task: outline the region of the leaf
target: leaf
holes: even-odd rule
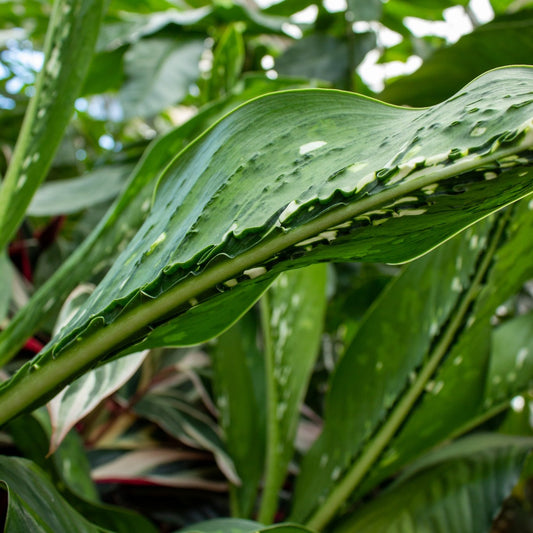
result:
[[[121,195],[107,212],[103,219],[87,238],[45,284],[34,294],[30,303],[15,316],[5,331],[0,333],[0,364],[4,364],[17,354],[18,350],[39,326],[48,313],[55,311],[71,291],[81,282],[96,278],[108,269],[127,241],[137,231],[144,220],[150,207],[153,190],[158,176],[164,169],[168,161],[204,129],[226,112],[246,100],[265,93],[300,85],[300,81],[280,79],[273,81],[263,77],[245,79],[244,87],[235,92],[231,97],[206,106],[195,116],[184,124],[156,140],[150,145],[132,173]],[[237,315],[228,314],[232,318],[229,322],[224,320],[224,315],[216,313],[222,323],[212,335],[219,333],[229,326],[244,310],[239,308]],[[186,338],[194,340],[198,333],[187,328],[187,332],[192,331]],[[205,326],[201,326],[200,331],[205,333]],[[259,296],[254,294],[253,299]]]
[[[266,474],[259,516],[261,522],[272,523],[278,504],[278,496],[287,475],[288,466],[294,452],[294,445],[301,407],[320,347],[326,304],[326,266],[319,264],[295,271],[282,273],[263,297],[262,304],[266,367],[265,378],[267,385],[267,452],[265,470]]]
[[[350,93],[316,90],[276,93],[254,100],[232,112],[185,149],[167,168],[159,182],[152,209],[145,222],[92,295],[86,307],[60,333],[41,354],[0,387],[1,422],[46,397],[87,368],[150,336],[152,328],[228,290],[246,290],[284,269],[332,259],[398,262],[415,258],[477,220],[530,193],[532,186],[528,159],[532,142],[530,122],[532,103],[526,89],[532,68],[521,67],[495,70],[476,80],[457,96],[431,109],[398,109]]]
[[[48,533],[52,531],[59,533],[76,531],[82,533],[91,533],[100,532],[104,530],[90,523],[81,515],[77,512],[61,497],[42,470],[30,461],[21,458],[0,456],[0,480],[6,486],[8,493],[8,507],[5,527],[5,531],[9,533],[27,533],[27,531]]]
[[[191,446],[211,451],[214,455],[218,465],[221,470],[231,482],[238,484],[239,480],[232,461],[227,453],[213,421],[206,415],[190,406],[175,395],[169,392],[153,392],[144,396],[134,407],[136,413],[154,422],[169,434]]]
[[[124,66],[126,78],[126,82],[118,94],[119,100],[122,106],[125,120],[137,117],[149,117],[158,113],[173,104],[179,103],[188,93],[190,85],[196,81],[199,75],[198,64],[204,48],[203,40],[195,38],[174,39],[161,37],[143,40],[133,44],[124,57]]]
[[[231,328],[219,337],[212,351],[213,381],[219,413],[219,421],[227,450],[234,463],[236,471],[241,483],[230,487],[232,516],[245,517],[251,516],[255,505],[259,486],[263,473],[265,454],[266,397],[264,358],[257,345],[258,325],[254,313],[250,312],[245,315]]]
[[[488,370],[486,395],[493,404],[503,401],[508,401],[519,392],[526,391],[533,385],[533,344],[533,339],[531,335],[533,321],[533,313],[529,313],[507,321],[496,329],[492,336],[492,345],[493,355],[490,360],[490,365]]]
[[[29,415],[25,415],[10,422],[8,429],[18,448],[39,467],[43,469],[54,480],[56,488],[61,488],[61,494],[76,511],[89,518],[92,523],[107,530],[111,530],[117,533],[126,533],[133,529],[141,533],[154,533],[154,529],[148,520],[135,512],[115,506],[103,504],[99,501],[98,493],[91,479],[90,466],[81,440],[77,434],[73,432],[68,434],[54,454],[47,455],[50,439],[51,429],[46,410],[40,409]]]
[[[94,170],[80,177],[67,180],[48,182],[42,185],[37,191],[28,207],[27,214],[33,216],[50,216],[74,213],[100,203],[114,199],[124,186],[126,179],[132,170],[132,165],[109,166]]]
[[[489,530],[495,513],[518,479],[524,461],[533,444],[533,439],[489,434],[473,436],[454,443],[431,456],[407,477],[400,480],[378,498],[364,507],[361,512],[355,514],[333,529],[333,533],[373,533],[379,531],[385,533],[461,533],[466,532],[483,533]]]
[[[8,314],[12,291],[12,268],[6,253],[4,252],[0,252],[0,278],[1,282],[0,289],[0,324],[3,323]]]
[[[496,251],[485,282],[476,300],[472,311],[465,319],[465,326],[458,337],[432,380],[433,388],[429,387],[398,434],[391,442],[378,464],[374,467],[360,490],[360,494],[364,494],[381,481],[415,458],[420,453],[451,437],[468,431],[506,408],[513,397],[524,392],[525,386],[532,376],[528,371],[529,365],[522,370],[519,378],[509,382],[506,376],[519,373],[516,368],[516,356],[523,346],[521,336],[510,346],[510,353],[503,352],[491,343],[492,330],[491,319],[497,307],[514,295],[533,274],[533,253],[529,245],[529,235],[533,227],[533,214],[526,200],[518,205],[506,228],[506,237]],[[497,384],[493,381],[497,375]]]
[[[278,524],[270,527],[266,527],[259,523],[248,520],[229,518],[222,518],[202,522],[179,530],[180,533],[264,533],[272,531],[278,533],[312,533],[312,531],[302,526],[295,524]]]
[[[275,65],[276,71],[283,75],[294,76],[300,76],[312,79],[319,79],[329,81],[333,83],[340,82],[348,76],[351,61],[354,67],[358,65],[375,45],[375,35],[370,33],[354,34],[353,50],[350,51],[346,42],[326,34],[320,33],[315,33],[297,41],[280,56],[276,58]]]
[[[213,464],[211,458],[207,458],[201,453],[160,447],[130,451],[110,450],[98,450],[93,454],[99,464],[92,472],[93,479],[100,483],[116,483],[138,485],[152,485],[220,492],[227,490],[227,483],[220,479],[219,471]]]
[[[489,69],[511,64],[530,64],[533,51],[533,44],[528,37],[533,29],[533,11],[525,11],[516,14],[498,17],[492,21],[475,29],[472,33],[465,35],[455,44],[438,49],[415,73],[392,82],[380,95],[381,99],[393,103],[419,106],[432,105],[452,95],[473,76],[478,75]],[[440,80],[438,84],[433,83],[435,79]]]
[[[6,174],[0,188],[0,249],[4,248],[14,234],[23,218],[27,207],[33,195],[46,175],[72,113],[74,102],[79,93],[86,74],[97,36],[104,3],[104,0],[56,0],[46,36],[44,65],[37,77],[35,93],[28,107],[20,134]]]
[[[366,457],[366,450],[377,453],[384,444],[382,434],[389,423],[397,425],[406,418],[420,393],[415,393],[418,383],[436,357],[440,360],[437,341],[445,333],[449,323],[457,319],[461,301],[470,289],[477,265],[483,255],[481,246],[471,248],[471,235],[465,233],[405,268],[401,275],[392,281],[370,308],[336,368],[329,385],[329,390],[325,400],[324,423],[322,434],[303,460],[294,495],[292,517],[299,521],[305,521],[324,498],[334,497],[341,482],[351,485],[350,494],[356,487],[350,480],[351,472],[359,468],[369,469]],[[486,239],[491,225],[484,221],[477,234],[479,239]],[[462,260],[458,268],[457,257]]]
[[[180,529],[180,532],[189,533],[253,533],[263,527],[262,524],[248,520],[229,518],[223,518],[206,521],[187,527]]]
[[[95,408],[106,398],[118,390],[122,385],[128,381],[142,364],[148,352],[144,351],[139,353],[131,354],[119,360],[112,361],[82,376],[69,385],[48,403],[48,406],[53,427],[53,432],[50,444],[50,453],[53,453],[69,431],[83,418]]]
[[[205,81],[202,87],[202,93],[203,101],[208,102],[228,94],[237,82],[242,70],[245,58],[245,54],[244,41],[242,35],[241,30],[237,24],[230,24],[224,32],[215,50],[210,75]]]

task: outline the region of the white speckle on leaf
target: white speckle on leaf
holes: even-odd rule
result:
[[[39,119],[43,118],[46,113],[46,108],[40,108],[38,112],[37,111],[37,116]]]
[[[193,307],[197,305],[198,305],[198,300],[196,298],[192,298],[189,300],[189,305],[190,303],[191,307]]]
[[[461,270],[463,262],[463,260],[461,256],[457,256],[456,261],[456,268],[457,270]]]
[[[45,312],[51,309],[55,302],[55,298],[51,297],[53,298],[48,299],[43,308],[43,309]]]
[[[347,171],[351,172],[352,173],[356,173],[358,172],[367,166],[368,166],[368,162],[360,162],[353,164],[348,167],[347,166]]]
[[[148,199],[146,199],[143,203],[141,207],[141,209],[143,212],[147,212],[149,210],[150,206],[150,200]]]
[[[23,187],[27,180],[27,176],[26,174],[21,174],[17,183],[17,189],[21,189]]]
[[[472,250],[476,249],[479,243],[479,239],[477,235],[475,234],[471,236],[470,243],[470,247]]]
[[[434,395],[435,395],[439,394],[442,389],[444,385],[444,383],[443,381],[439,381],[437,382],[436,382],[434,387],[432,391]]]
[[[322,454],[319,464],[320,464],[320,467],[325,467],[327,464],[329,460],[329,456],[326,454]]]
[[[332,470],[331,479],[334,481],[338,480],[342,472],[341,468],[339,467],[335,467],[333,471]]]
[[[525,406],[525,399],[521,396],[515,396],[511,401],[511,406],[514,412],[522,412]]]
[[[516,367],[520,369],[523,365],[529,353],[529,351],[527,347],[522,347],[518,352],[516,358]]]
[[[437,322],[438,321],[432,321],[430,327],[429,332],[432,337],[436,335],[437,334],[439,330],[439,326]]]
[[[295,293],[296,294],[293,294],[291,298],[291,302],[292,306],[296,307],[297,306],[300,304],[301,298],[299,294]]]
[[[383,363],[381,361],[377,361],[376,363],[376,367],[375,367],[377,371],[381,371],[383,368]]]
[[[224,285],[230,288],[231,288],[235,287],[238,283],[238,282],[235,278],[231,278],[233,279],[227,280],[228,281],[224,282]]]
[[[463,361],[463,360],[462,356],[456,356],[453,361],[453,363],[455,366],[459,366]]]
[[[285,208],[278,218],[279,223],[282,223],[290,217],[293,213],[297,211],[300,206],[296,201],[291,201]]]
[[[326,145],[328,143],[325,141],[313,141],[300,146],[299,150],[299,154],[302,155],[316,150]]]
[[[403,209],[396,213],[393,213],[393,216],[397,217],[410,216],[417,216],[426,213],[427,209],[428,208],[421,208],[419,209]]]
[[[483,135],[486,131],[486,127],[475,127],[471,132],[471,136],[473,136],[475,137]]]
[[[451,288],[454,292],[460,292],[464,289],[463,288],[460,278],[456,276],[457,277],[454,277],[452,281]]]
[[[279,402],[276,408],[276,416],[277,420],[281,420],[284,416],[285,413],[287,409],[287,403],[283,402]]]
[[[498,174],[494,172],[485,172],[484,175],[485,180],[489,181],[497,178],[498,176]]]
[[[357,181],[355,192],[358,192],[363,189],[366,185],[375,181],[376,177],[376,176],[375,172],[364,175],[358,182]]]
[[[251,279],[257,278],[258,277],[266,273],[267,271],[266,267],[261,266],[259,267],[255,267],[250,269],[244,270],[243,274],[247,276]]]

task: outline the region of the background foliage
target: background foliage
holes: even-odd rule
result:
[[[299,210],[282,211],[300,191],[278,177],[299,173],[298,183],[332,174],[317,205],[324,214],[366,198],[367,192],[339,197],[330,192],[347,176],[336,170],[356,158],[371,160],[372,172],[393,168],[381,181],[386,196],[398,180],[404,193],[359,213],[354,225],[319,228],[303,245],[264,264],[224,278],[179,318],[153,331],[165,316],[98,357],[129,353],[72,381],[75,370],[57,384],[71,383],[47,404],[9,420],[2,430],[0,463],[5,531],[226,531],[437,532],[532,531],[530,390],[533,378],[531,208],[531,69],[493,71],[462,90],[481,73],[507,65],[532,63],[533,3],[525,1],[492,0],[486,21],[476,2],[377,0],[334,2],[283,0],[275,3],[223,0],[82,1],[7,0],[0,3],[0,224],[7,253],[0,254],[0,357],[4,377],[17,376],[1,388],[0,409],[6,423],[10,390],[17,392],[60,353],[101,327],[92,318],[105,310],[105,326],[114,324],[124,309],[140,308],[168,290],[156,267],[182,261],[196,275],[221,250],[231,259],[253,244],[258,231],[286,233],[309,222]],[[306,88],[340,89],[415,108],[440,104],[458,92],[479,102],[464,111],[461,96],[429,110],[397,109],[342,93],[283,91]],[[465,34],[455,42],[439,31],[453,16],[464,18]],[[447,179],[437,178],[439,160],[412,162],[415,148],[425,155],[448,157]],[[482,147],[476,167],[462,167],[475,136]],[[262,181],[236,191],[225,185],[251,175]],[[277,227],[255,223],[270,209],[279,214]],[[328,154],[322,154],[308,133],[328,140]],[[458,233],[435,250],[405,266],[391,265],[420,255]],[[231,215],[243,226],[224,225]],[[203,253],[187,262],[189,249]],[[357,137],[346,133],[359,121]],[[137,300],[123,298],[137,287]],[[416,170],[428,181],[418,185]],[[493,522],[505,498],[504,512]]]

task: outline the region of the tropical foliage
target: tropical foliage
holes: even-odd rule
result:
[[[0,4],[0,168],[3,178],[0,188],[0,363],[1,485],[5,490],[5,532],[105,531],[443,533],[488,532],[505,499],[513,492],[515,531],[527,531],[527,483],[533,439],[528,416],[533,377],[533,252],[529,243],[533,228],[533,68],[533,5],[525,1],[492,0],[486,22],[477,2],[323,1],[152,0],[140,3],[115,0],[6,0]],[[466,34],[455,41],[439,28],[454,17],[463,17]],[[384,80],[368,76],[373,57]],[[394,79],[386,75],[399,64],[403,73]],[[405,69],[417,61],[422,65],[411,75]]]

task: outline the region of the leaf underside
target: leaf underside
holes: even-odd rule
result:
[[[57,386],[92,365],[140,341],[149,341],[154,328],[186,312],[201,314],[203,305],[216,307],[216,295],[238,300],[241,290],[251,299],[261,294],[269,277],[284,269],[327,260],[406,261],[423,254],[467,226],[531,192],[532,129],[532,68],[514,67],[489,72],[474,81],[446,102],[427,109],[396,108],[350,93],[321,90],[286,91],[256,99],[230,113],[188,147],[170,165],[160,179],[150,215],[93,294],[87,305],[37,358],[23,368],[3,391],[67,351],[83,352],[83,360],[73,362],[68,376],[57,378]],[[85,350],[84,341],[96,335],[107,340]],[[179,329],[179,319],[172,324]]]

